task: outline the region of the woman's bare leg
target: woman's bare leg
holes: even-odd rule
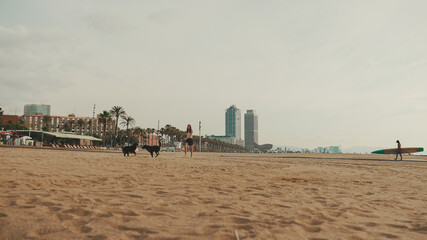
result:
[[[190,146],[191,154],[191,158],[193,155],[193,145]]]

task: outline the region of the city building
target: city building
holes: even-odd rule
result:
[[[102,137],[104,132],[104,128],[103,123],[98,120],[98,118],[82,117],[77,117],[73,114],[69,114],[68,116],[54,116],[32,115],[26,115],[22,116],[25,126],[31,130],[55,132],[73,132],[77,134],[84,135],[94,135]],[[106,129],[105,130],[106,134],[114,132],[115,126],[115,119],[111,119],[106,125]]]
[[[318,147],[314,149],[313,152],[316,153],[329,153],[329,148],[325,147]]]
[[[28,104],[24,106],[24,115],[45,115],[49,116],[51,113],[51,107],[50,105],[40,104]]]
[[[247,110],[244,117],[245,141],[245,147],[250,150],[254,150],[254,145],[258,143],[258,116],[255,111],[256,110]]]
[[[341,153],[341,149],[340,146],[331,146],[327,147],[318,147],[312,151],[315,153]]]
[[[241,139],[241,113],[240,109],[237,108],[236,105],[233,105],[226,109],[225,120],[225,136],[237,138],[235,139]]]
[[[231,105],[227,110],[226,108],[225,119],[225,136],[220,136],[212,135],[208,136],[208,138],[213,139],[227,143],[232,144],[241,145],[239,146],[244,146],[244,142],[241,138],[241,113],[240,109],[237,108],[236,105]]]
[[[213,139],[227,143],[232,144],[241,145],[239,146],[244,146],[244,141],[240,139],[234,138],[236,137],[224,136],[219,136],[212,135],[208,136],[209,139]]]
[[[19,116],[15,115],[0,115],[0,124],[6,124],[10,122],[15,123],[13,124],[17,124],[19,121]]]
[[[329,152],[332,153],[341,153],[341,150],[339,146],[330,146],[329,148]]]

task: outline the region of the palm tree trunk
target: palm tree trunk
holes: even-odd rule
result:
[[[114,147],[115,147],[117,139],[117,135],[118,123],[119,119],[118,121],[119,116],[117,114],[116,116],[116,124],[114,134]]]
[[[127,123],[127,140],[129,146],[129,123]]]
[[[105,137],[106,133],[106,123],[102,124],[104,125],[103,134],[103,141],[105,147],[105,143],[106,135]]]

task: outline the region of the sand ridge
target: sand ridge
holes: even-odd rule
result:
[[[0,148],[0,239],[236,239],[235,230],[242,239],[427,239],[427,196],[426,183],[427,161],[422,157],[411,156],[412,161],[390,161],[394,156],[315,154],[234,154],[196,153],[194,159],[183,158],[183,153],[163,153],[157,158],[152,158],[145,152],[139,151],[137,157],[125,157],[118,153],[105,153],[5,148]]]

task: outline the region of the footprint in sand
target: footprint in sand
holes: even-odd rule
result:
[[[37,230],[37,233],[41,236],[42,236],[55,233],[59,232],[64,231],[64,228],[57,228],[48,226],[46,227],[41,227],[41,228]]]
[[[349,225],[347,225],[348,228],[353,230],[360,231],[364,231],[365,229],[361,227],[357,226]]]
[[[7,207],[16,206],[17,204],[15,200],[9,199],[0,199],[0,206]]]
[[[242,225],[237,228],[242,229],[248,231],[254,230],[252,229],[254,228],[250,225]]]
[[[406,229],[409,227],[405,225],[391,224],[387,224],[387,226],[388,226],[399,229]]]
[[[312,233],[316,233],[321,231],[321,228],[320,227],[312,226],[304,226],[303,224],[303,228],[308,232]]]
[[[20,207],[20,208],[27,209],[35,208],[37,206],[31,205],[23,205],[21,206]]]
[[[378,225],[377,223],[369,222],[364,224],[366,225],[364,226],[370,227],[374,227]]]
[[[288,208],[286,209],[291,208],[290,206],[279,204],[275,204],[275,206],[282,208]]]
[[[117,212],[120,214],[124,216],[138,216],[140,215],[130,210],[126,210],[126,211]]]
[[[49,207],[49,210],[55,212],[61,211],[63,209],[61,208],[56,206],[53,206]]]
[[[380,235],[387,238],[392,239],[398,238],[398,236],[392,234],[386,233],[380,233]]]
[[[59,213],[55,215],[57,216],[57,218],[61,221],[69,220],[73,219],[73,216],[69,214],[63,213]]]
[[[238,224],[245,224],[252,223],[252,220],[248,219],[249,218],[234,217],[232,218],[233,222],[234,222]]]
[[[104,213],[96,215],[99,217],[106,218],[112,217],[114,215],[110,212],[106,213]]]
[[[218,206],[218,208],[225,209],[229,209],[233,208],[229,205],[225,204]]]
[[[317,225],[315,226],[320,225],[321,225],[325,222],[320,220],[314,219],[313,219],[308,223],[311,225]]]
[[[107,236],[103,235],[97,235],[91,236],[92,235],[88,236],[89,239],[94,240],[106,240],[107,238]]]
[[[148,212],[146,213],[145,214],[145,215],[150,216],[163,216],[166,214],[159,212]]]
[[[206,213],[201,212],[197,214],[197,217],[201,217],[208,216],[208,214]]]
[[[208,228],[215,229],[220,229],[225,227],[221,225],[211,225],[207,227],[210,227]]]
[[[420,232],[427,233],[427,226],[419,226],[417,227],[411,228],[411,231],[418,232]]]
[[[33,204],[37,202],[38,200],[38,198],[33,198],[29,199],[26,203],[27,204]]]
[[[63,213],[68,213],[83,217],[86,216],[90,215],[92,213],[82,208],[77,207],[79,208],[74,208],[67,210],[63,211]]]
[[[55,203],[51,202],[41,202],[40,204],[43,206],[50,207],[55,205]]]
[[[153,231],[143,228],[132,227],[122,226],[118,226],[118,229],[124,231],[130,231],[139,233],[139,235],[133,235],[134,238],[139,239],[146,239],[148,236],[148,234],[155,234],[158,232]]]
[[[293,220],[281,220],[278,222],[282,225],[291,225],[295,224],[296,225],[300,225],[300,224]]]
[[[82,233],[88,233],[92,231],[92,228],[87,226],[85,226],[89,223],[85,221],[76,221],[78,222],[73,222],[69,229],[75,232]]]
[[[128,197],[135,198],[143,198],[143,196],[132,194],[127,194]]]
[[[91,229],[93,228],[91,228],[87,226],[82,226],[80,230],[82,233],[88,233],[93,230]]]

